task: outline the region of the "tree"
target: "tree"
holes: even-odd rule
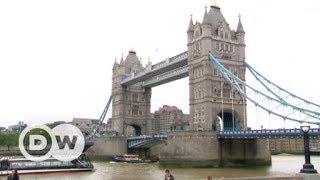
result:
[[[15,146],[19,145],[18,144],[19,139],[19,135],[17,134],[11,133],[7,133],[9,134],[0,134],[0,145],[3,146],[7,146],[9,152],[10,148],[10,147]]]

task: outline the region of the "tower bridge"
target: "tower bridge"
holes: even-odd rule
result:
[[[206,167],[242,165],[266,165],[271,163],[271,158],[265,138],[290,137],[300,138],[302,133],[295,130],[270,130],[250,131],[247,127],[247,100],[255,104],[255,106],[274,116],[301,123],[305,122],[320,125],[320,114],[317,110],[320,106],[297,96],[279,87],[260,74],[245,62],[245,32],[239,16],[237,30],[231,30],[218,5],[214,4],[210,6],[209,11],[205,10],[202,22],[193,22],[192,16],[187,31],[187,51],[166,59],[154,65],[150,63],[144,68],[137,56],[135,51],[131,50],[126,58],[114,63],[112,79],[112,126],[114,130],[123,135],[127,134],[128,127],[133,127],[137,135],[147,135],[127,139],[128,148],[147,148],[159,143],[166,142],[166,146],[160,152],[160,164],[166,166],[172,165],[198,167]],[[150,122],[151,116],[150,109],[152,88],[184,77],[189,77],[189,101],[190,117],[189,121],[190,131],[169,132],[167,136],[150,136]],[[266,90],[264,91],[258,90],[247,84],[245,80],[246,67]],[[314,136],[319,138],[320,130],[314,130]],[[251,96],[256,96],[261,99],[255,99]]]
[[[236,30],[231,30],[228,24],[217,5],[211,5],[209,11],[205,11],[202,23],[196,22],[195,24],[191,17],[187,33],[188,42],[186,51],[153,65],[150,63],[145,67],[142,66],[137,56],[135,51],[130,51],[125,60],[122,58],[120,63],[116,62],[113,67],[113,71],[112,94],[113,98],[112,111],[112,118],[113,128],[121,134],[126,134],[127,128],[129,126],[133,127],[136,132],[147,135],[150,133],[150,108],[152,87],[156,86],[189,76],[189,93],[190,117],[192,117],[189,121],[190,129],[195,130],[199,129],[216,131],[219,126],[220,119],[222,119],[224,130],[235,130],[246,129],[246,100],[234,93],[231,86],[223,79],[210,61],[208,53],[212,52],[216,58],[231,70],[236,73],[239,78],[245,80],[245,68],[243,62],[245,58],[245,46],[244,42],[245,34],[240,18]]]

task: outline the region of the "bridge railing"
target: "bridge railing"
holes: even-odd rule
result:
[[[267,129],[263,130],[259,130],[231,131],[223,131],[219,132],[218,137],[219,138],[221,139],[238,138],[284,138],[288,137],[293,138],[302,138],[303,136],[303,132],[299,129],[272,129],[268,130]],[[311,138],[314,137],[320,137],[320,129],[310,129],[309,133],[308,133]]]
[[[135,140],[142,140],[157,139],[163,139],[168,137],[165,135],[149,135],[147,136],[139,136],[127,138],[128,141]]]
[[[177,55],[160,62],[154,65],[152,65],[150,69],[146,68],[143,69],[135,73],[130,74],[125,77],[122,81],[122,83],[125,83],[131,80],[142,76],[150,72],[152,72],[167,66],[187,59],[188,58],[188,54],[187,51],[184,52]]]
[[[151,136],[144,136],[132,137],[127,139],[128,148],[141,147],[139,146],[145,145],[149,143],[161,141],[165,141],[167,138],[167,136],[165,135],[155,135]]]
[[[160,81],[176,76],[188,72],[189,69],[188,66],[184,66],[179,68],[178,68],[171,71],[165,73],[158,76],[153,77],[145,81],[144,82],[143,86],[147,86]]]

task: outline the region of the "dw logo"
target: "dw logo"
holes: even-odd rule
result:
[[[82,153],[84,148],[85,142],[84,137],[82,133],[76,126],[69,124],[61,124],[52,129],[45,125],[41,125],[29,127],[25,128],[21,133],[19,137],[19,148],[24,157],[32,161],[43,161],[51,157],[61,161],[70,161],[75,159],[79,157]],[[47,132],[50,136],[51,140],[51,147],[49,151],[45,155],[41,156],[35,156],[31,155],[26,151],[24,143],[27,133],[34,129],[36,129]],[[29,141],[30,142],[26,142],[29,147],[29,151],[38,151],[43,150],[47,147],[48,143],[46,138],[42,135],[28,135]]]

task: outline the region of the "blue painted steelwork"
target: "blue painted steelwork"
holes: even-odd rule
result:
[[[263,139],[267,138],[268,139],[289,138],[302,139],[303,137],[303,132],[299,129],[264,129],[262,130],[255,130],[233,131],[222,131],[218,132],[218,138],[221,139]],[[128,144],[128,148],[133,148],[150,147],[156,143],[162,142],[167,140],[167,135],[158,135],[154,136],[144,136],[132,137],[127,139]],[[310,129],[308,134],[310,138],[320,138],[320,128],[313,128],[315,129]]]
[[[290,108],[299,112],[306,112],[313,115],[312,118],[316,117],[320,117],[320,113],[306,109],[300,108],[294,105],[289,104],[276,98],[269,96],[266,94],[259,91],[245,83],[245,82],[233,74],[228,70],[210,53],[209,54],[209,58],[213,63],[215,67],[220,73],[225,80],[239,93],[244,97],[253,103],[260,108],[269,113],[282,118],[301,123],[305,123],[304,122],[312,124],[320,125],[320,118],[316,118],[317,121],[309,121],[298,119],[293,117],[285,116],[284,115],[274,111],[268,107],[264,106],[261,104],[257,102],[246,94],[244,89],[242,89],[240,85],[244,86],[259,95],[273,102],[278,103],[278,106],[282,106],[284,108]]]
[[[129,149],[132,148],[150,147],[153,145],[163,142],[167,140],[167,135],[156,135],[152,136],[144,136],[132,137],[127,139],[127,145]]]
[[[276,84],[272,82],[258,72],[251,66],[248,63],[244,62],[244,64],[246,67],[256,79],[259,83],[263,85],[266,89],[281,101],[288,103],[291,103],[285,99],[289,99],[290,97],[301,101],[299,104],[300,106],[304,104],[307,108],[308,106],[308,110],[313,109],[313,111],[319,111],[320,109],[320,105],[317,104],[313,102],[309,101],[290,92],[282,88]],[[306,111],[307,115],[311,116],[315,118],[319,118],[319,115],[318,117],[312,116],[314,115],[307,112]],[[278,95],[279,94],[283,95],[282,96],[282,97],[279,95]],[[304,111],[300,111],[303,113],[304,113]],[[278,91],[278,93],[278,94],[277,93],[275,92]],[[271,90],[274,89],[276,90]]]
[[[235,131],[222,131],[218,133],[218,138],[221,139],[247,139],[266,138],[270,139],[279,138],[303,138],[303,132],[299,129],[266,129],[262,130],[255,130]],[[308,133],[310,138],[319,138],[320,136],[320,129],[310,129],[309,133]]]
[[[99,132],[99,128],[102,124],[104,120],[110,106],[112,99],[112,94],[109,98],[109,99],[99,119],[98,125],[97,123],[95,127],[89,136],[86,138],[90,139],[96,136],[100,136]]]

